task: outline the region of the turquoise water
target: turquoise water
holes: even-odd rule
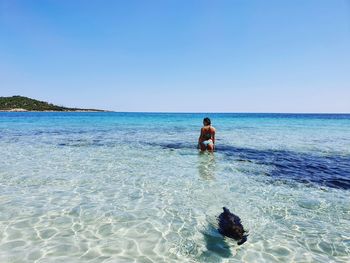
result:
[[[217,151],[213,154],[199,154],[196,145],[204,114],[86,113],[0,113],[0,262],[350,262],[350,115],[221,114],[208,114],[217,130]],[[248,241],[241,246],[217,233],[216,217],[222,212],[222,206],[226,206],[241,218],[243,225],[249,232]]]

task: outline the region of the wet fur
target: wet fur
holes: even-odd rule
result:
[[[223,235],[236,240],[238,245],[242,245],[243,243],[247,241],[247,236],[242,224],[240,218],[232,213],[225,207],[223,207],[224,212],[219,215],[218,219],[219,223],[219,227],[218,231]]]

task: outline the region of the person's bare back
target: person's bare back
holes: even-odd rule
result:
[[[211,126],[211,120],[208,118],[204,118],[203,123],[204,127],[201,128],[201,132],[198,140],[198,144],[201,151],[205,151],[207,150],[211,152],[213,152],[215,148],[215,136],[216,130],[215,128]]]

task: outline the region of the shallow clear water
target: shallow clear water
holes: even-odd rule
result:
[[[209,114],[217,131],[217,151],[213,154],[199,154],[195,147],[204,114],[87,113],[0,113],[0,262],[236,262],[350,262],[350,115],[287,115],[265,114]],[[243,225],[249,232],[248,241],[241,246],[217,233],[216,218],[222,211],[224,205],[241,218]]]

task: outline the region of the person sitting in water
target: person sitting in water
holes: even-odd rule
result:
[[[204,127],[201,128],[201,132],[199,137],[198,144],[201,151],[205,151],[207,150],[211,152],[215,151],[214,150],[215,142],[215,132],[216,132],[215,128],[211,126],[211,120],[208,118],[204,118],[203,123]]]

